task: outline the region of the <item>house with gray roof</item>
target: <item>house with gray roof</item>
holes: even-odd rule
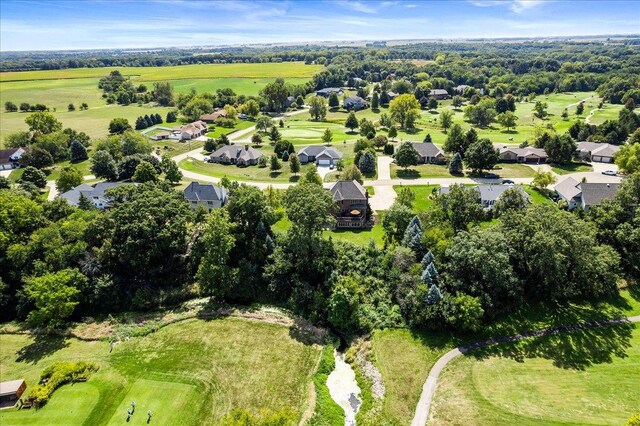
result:
[[[613,163],[615,153],[621,148],[618,146],[606,143],[588,142],[579,142],[577,145],[577,152],[579,157],[588,161],[608,163]]]
[[[499,148],[499,155],[500,161],[509,162],[514,162],[536,164],[546,163],[547,159],[547,154],[544,149],[531,147],[517,148],[502,146],[504,147]]]
[[[335,93],[338,96],[342,96],[344,93],[342,89],[341,88],[333,87],[329,87],[327,88],[321,89],[316,91],[316,96],[321,96],[327,98],[329,98],[331,94]]]
[[[127,182],[99,182],[94,187],[84,183],[75,187],[68,191],[57,196],[67,200],[68,204],[74,206],[78,206],[82,197],[93,203],[94,206],[99,209],[104,209],[111,206],[112,200],[106,193],[108,190],[126,185],[137,185],[137,183]]]
[[[444,163],[446,160],[444,153],[438,146],[431,142],[424,142],[420,143],[412,143],[413,146],[419,154],[419,158],[418,163],[423,163],[427,164],[432,163]]]
[[[457,86],[453,89],[456,93],[462,94],[468,88],[472,86],[462,84]]]
[[[330,190],[333,199],[336,204],[336,208],[333,214],[336,220],[336,228],[361,228],[368,225],[368,193],[358,181],[352,181],[338,181],[332,186]]]
[[[495,203],[506,190],[513,188],[517,188],[522,194],[525,200],[530,200],[529,196],[521,185],[508,185],[504,184],[500,185],[488,184],[480,184],[473,187],[480,194],[481,204],[485,210],[492,210]],[[439,193],[442,194],[448,194],[451,189],[447,186],[441,186]]]
[[[450,96],[447,90],[443,89],[433,89],[429,91],[428,97],[436,98],[434,99],[441,100],[448,99]]]
[[[224,145],[212,153],[209,158],[209,161],[213,163],[230,164],[234,164],[238,166],[245,166],[257,164],[259,159],[263,154],[247,144],[246,146],[232,145]]]
[[[579,182],[570,177],[568,177],[557,184],[554,188],[559,197],[567,202],[569,211],[577,207],[582,207],[586,212],[590,207],[599,205],[603,200],[613,198],[620,184],[618,183],[597,183]]]
[[[351,111],[356,111],[367,108],[368,104],[366,100],[360,97],[356,96],[352,96],[347,98],[343,102],[343,106],[346,110]]]
[[[183,192],[185,198],[189,203],[191,209],[195,210],[198,206],[202,206],[209,211],[223,207],[226,203],[228,199],[227,191],[224,187],[220,187],[210,184],[201,184],[197,182],[192,182]]]
[[[342,157],[342,153],[333,147],[327,147],[320,145],[312,145],[306,147],[298,152],[298,157],[303,165],[310,162],[314,162],[320,166],[328,166],[335,165]]]

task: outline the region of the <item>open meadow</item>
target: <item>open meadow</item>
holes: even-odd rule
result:
[[[171,108],[131,105],[127,106],[107,105],[98,86],[98,80],[117,68],[124,76],[129,76],[134,84],[145,84],[151,89],[155,81],[169,81],[174,87],[175,93],[186,93],[194,89],[199,93],[210,92],[223,88],[232,88],[237,94],[256,95],[267,84],[280,77],[293,84],[303,84],[323,67],[315,65],[306,65],[300,61],[291,63],[239,64],[209,64],[166,67],[110,67],[0,73],[0,98],[2,102],[10,101],[18,104],[25,102],[33,104],[40,103],[49,107],[64,126],[85,132],[92,137],[100,137],[107,134],[107,127],[110,120],[117,117],[127,118],[132,124],[139,115],[159,113],[163,118]],[[3,107],[0,116],[0,139],[4,138],[8,133],[27,129],[24,120],[28,114],[19,112],[7,113]],[[89,110],[83,111],[77,109],[83,101],[89,105]],[[74,103],[77,111],[67,112],[68,103]]]
[[[0,425],[59,425],[80,424],[103,425],[122,424],[146,424],[148,409],[153,412],[152,425],[216,425],[232,408],[243,409],[257,416],[262,409],[271,412],[283,410],[299,421],[309,404],[309,386],[322,347],[296,340],[291,328],[281,325],[242,319],[229,318],[209,321],[193,319],[170,325],[144,337],[135,337],[117,344],[110,354],[108,341],[82,341],[70,338],[1,334],[0,339],[0,374],[3,379],[24,378],[30,388],[36,384],[42,370],[53,363],[63,361],[84,361],[97,363],[100,369],[85,382],[65,385],[55,391],[49,402],[39,410],[3,410],[0,414]],[[136,411],[130,421],[126,423],[126,410],[132,400],[136,402]]]

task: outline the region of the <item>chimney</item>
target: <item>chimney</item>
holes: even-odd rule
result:
[[[247,150],[248,152],[249,146],[247,143],[245,146],[245,150]]]

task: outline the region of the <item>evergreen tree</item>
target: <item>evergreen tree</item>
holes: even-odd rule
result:
[[[429,250],[423,257],[421,261],[421,264],[425,270],[427,268],[429,264],[433,263],[435,260],[435,258],[432,252]]]
[[[449,172],[452,174],[461,174],[463,170],[463,165],[462,158],[460,154],[457,151],[451,159],[449,165]]]
[[[285,150],[285,151],[282,152],[281,158],[283,162],[285,162],[289,160],[289,152]]]
[[[421,239],[422,233],[422,227],[419,218],[415,215],[407,227],[403,236],[402,245],[410,249],[419,257],[423,251],[423,247]]]
[[[141,116],[137,118],[135,124],[135,129],[137,130],[141,130],[146,128],[146,122],[142,116]]]
[[[380,101],[379,96],[377,92],[374,92],[372,96],[371,104],[371,108],[374,110],[375,110],[379,109]]]
[[[177,121],[177,112],[173,111],[169,111],[166,116],[166,122],[168,123],[172,123]]]
[[[430,275],[427,269],[426,269],[422,272],[421,277],[421,281],[426,284],[430,286],[434,284]]]
[[[338,108],[339,106],[339,99],[336,93],[334,91],[329,97],[328,104],[330,108]]]
[[[300,171],[300,161],[298,157],[295,153],[291,153],[290,155],[289,153],[289,162],[290,172],[295,175],[297,175]]]
[[[78,141],[73,141],[70,145],[70,157],[72,162],[76,162],[86,160],[88,156],[86,148]]]
[[[432,284],[429,289],[426,297],[425,302],[428,305],[434,305],[439,302],[442,298],[442,294],[437,286],[438,285]]]
[[[432,141],[431,135],[428,133],[427,133],[424,138],[423,142],[427,143],[431,143]]]
[[[375,160],[374,156],[370,151],[366,151],[360,158],[358,163],[358,167],[363,174],[371,174],[375,172]]]
[[[439,276],[436,268],[434,263],[432,262],[427,266],[426,270],[429,274],[431,278],[432,282],[437,283],[439,280]]]
[[[269,137],[272,143],[278,142],[281,139],[281,135],[276,126],[272,126],[270,132]]]
[[[155,123],[158,124],[162,124],[163,122],[162,118],[160,114],[157,113],[154,115],[155,119]]]

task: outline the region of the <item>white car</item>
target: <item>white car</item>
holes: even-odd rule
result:
[[[610,176],[616,176],[617,174],[615,170],[607,169],[609,170],[606,170],[602,171],[602,174]]]

